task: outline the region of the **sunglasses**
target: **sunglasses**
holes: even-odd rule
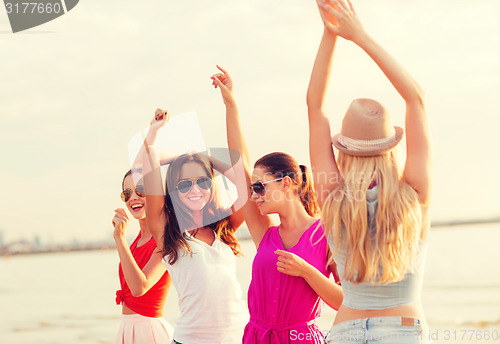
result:
[[[126,189],[121,192],[121,197],[122,201],[127,202],[130,198],[132,194],[132,192],[135,192],[136,195],[140,197],[145,197],[145,194],[144,187],[140,186],[138,186],[134,189],[136,190],[133,190],[129,188]]]
[[[265,192],[266,192],[265,188],[265,184],[272,182],[279,181],[280,181],[284,178],[279,178],[277,179],[276,179],[264,182],[260,181],[253,183],[249,188],[252,196],[254,192],[255,193],[260,196],[264,196]]]
[[[207,190],[211,188],[212,184],[212,179],[208,177],[200,177],[194,180],[190,179],[183,179],[178,182],[176,186],[176,188],[179,192],[184,194],[190,191],[195,183],[200,188],[204,190]]]

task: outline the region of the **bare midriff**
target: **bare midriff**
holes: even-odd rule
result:
[[[122,314],[128,315],[139,314],[135,312],[129,308],[123,303],[122,306]],[[160,315],[160,317],[164,316],[162,315],[164,314]]]
[[[344,305],[341,305],[337,313],[334,323],[334,325],[341,322],[358,319],[378,317],[395,317],[405,317],[416,318],[424,321],[424,313],[421,304],[408,304],[395,307],[375,310],[364,310],[351,308]]]
[[[129,308],[123,303],[122,306],[122,314],[128,314],[126,315],[134,314],[138,314]]]

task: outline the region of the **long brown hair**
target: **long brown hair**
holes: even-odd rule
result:
[[[164,210],[166,218],[166,223],[164,231],[164,246],[163,255],[168,257],[169,264],[173,264],[178,260],[179,249],[183,250],[185,255],[186,253],[193,254],[188,242],[189,236],[180,229],[191,228],[196,229],[197,226],[189,209],[181,202],[175,187],[180,179],[182,168],[187,162],[194,162],[199,164],[213,181],[209,200],[203,209],[203,222],[208,227],[212,229],[220,240],[229,246],[235,255],[241,254],[240,250],[240,246],[234,234],[235,230],[232,226],[228,218],[231,212],[231,209],[223,209],[220,203],[218,188],[214,180],[215,175],[212,163],[209,159],[201,154],[195,153],[191,154],[185,154],[178,157],[172,162],[168,168],[166,178]]]
[[[317,202],[313,187],[311,174],[308,168],[304,165],[299,165],[295,159],[286,153],[280,152],[273,152],[262,157],[254,164],[254,168],[260,166],[266,169],[268,173],[278,178],[290,177],[298,187],[297,190],[298,195],[303,206],[307,213],[311,216],[318,216],[320,212],[319,206]]]

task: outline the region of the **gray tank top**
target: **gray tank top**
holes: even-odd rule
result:
[[[373,284],[369,281],[358,284],[354,284],[343,279],[346,257],[345,250],[339,250],[334,257],[341,280],[343,291],[343,300],[342,304],[350,308],[367,310],[384,309],[412,303],[419,303],[421,298],[421,293],[424,267],[427,254],[427,243],[419,240],[414,270],[413,272],[408,272],[402,280],[394,283],[386,284]],[[367,191],[368,224],[375,219],[377,207],[377,186]],[[335,246],[330,235],[328,242],[332,253]]]

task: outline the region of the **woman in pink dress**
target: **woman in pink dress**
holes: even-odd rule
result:
[[[253,181],[249,190],[237,182],[239,196],[250,194],[251,200],[241,210],[257,250],[252,269],[252,279],[248,293],[248,305],[251,318],[245,329],[242,343],[322,343],[322,335],[315,323],[315,318],[319,316],[321,311],[320,294],[332,308],[338,308],[342,299],[342,292],[340,287],[327,278],[336,266],[327,266],[328,258],[328,245],[318,218],[319,210],[313,189],[311,176],[306,167],[297,163],[290,155],[278,152],[268,154],[256,161],[252,175],[248,150],[240,124],[238,110],[232,93],[233,85],[232,80],[227,71],[218,67],[221,72],[212,76],[213,84],[220,89],[226,110],[228,148],[237,150],[240,154],[245,168],[245,176],[248,182]],[[290,262],[309,267],[302,269],[309,272],[301,277],[282,273]],[[273,225],[270,214],[278,214],[280,221],[278,226]],[[322,291],[327,289],[329,293],[322,295]]]

